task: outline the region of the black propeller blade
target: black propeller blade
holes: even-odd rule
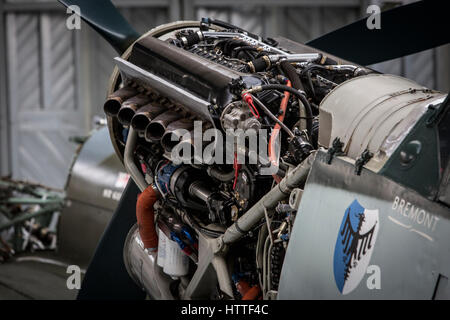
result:
[[[119,12],[110,0],[57,0],[67,7],[74,5],[79,6],[82,19],[95,29],[102,37],[110,43],[119,54],[121,54],[140,36],[131,26]]]
[[[367,26],[367,19],[362,19],[318,38],[307,43],[308,45],[345,59],[364,65],[377,63],[411,54],[445,44],[450,42],[450,25],[446,8],[441,6],[443,2],[433,1],[420,1],[392,9],[381,13],[381,29],[374,29],[370,30]]]

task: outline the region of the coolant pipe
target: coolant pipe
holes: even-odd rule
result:
[[[148,252],[153,252],[157,251],[158,245],[158,236],[156,230],[154,218],[154,210],[153,206],[160,196],[160,194],[157,190],[156,186],[152,184],[145,189],[138,197],[136,205],[136,215],[138,228],[141,239],[144,245],[144,248],[148,250]]]
[[[259,286],[257,285],[255,286],[254,286],[247,291],[245,295],[243,295],[242,300],[255,300],[260,296],[261,292],[261,290]]]
[[[129,98],[134,96],[138,94],[137,90],[135,88],[128,86],[126,86],[114,92],[109,96],[108,97],[104,105],[104,111],[107,115],[112,116],[116,116],[120,109],[123,102]]]
[[[133,117],[140,107],[147,104],[150,100],[150,97],[144,94],[139,94],[137,95],[132,97],[123,102],[117,114],[118,119],[121,124],[125,126],[129,126]]]
[[[309,155],[305,160],[294,169],[288,172],[288,174],[273,188],[254,205],[232,225],[228,228],[218,241],[226,244],[230,244],[238,240],[243,236],[256,224],[264,217],[265,209],[274,208],[278,203],[280,201],[287,197],[293,189],[305,182],[308,176],[312,164],[315,158],[315,152]]]
[[[211,166],[209,166],[208,165],[207,170],[208,175],[218,180],[223,182],[227,182],[233,179],[234,177],[234,171],[227,172],[223,172],[220,170]]]

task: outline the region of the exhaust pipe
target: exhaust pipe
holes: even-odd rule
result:
[[[150,122],[145,130],[145,140],[152,142],[159,141],[164,134],[169,124],[183,117],[185,115],[182,112],[170,110],[163,113],[157,116],[154,120]]]
[[[166,151],[170,152],[176,144],[177,145],[186,133],[186,131],[191,131],[193,128],[193,123],[192,119],[182,118],[169,124],[164,134],[161,139],[161,144]]]
[[[203,141],[201,137],[195,137],[195,131],[191,130],[188,135],[181,136],[181,140],[179,143],[175,143],[171,148],[172,156],[176,156],[182,162],[190,161],[194,163],[196,159],[198,163],[203,163],[203,152],[204,148],[208,143],[207,141]],[[202,136],[206,130],[211,128],[213,126],[210,124],[206,124],[202,129]],[[195,142],[196,139],[200,139],[200,142]],[[199,150],[195,149],[199,146]],[[174,161],[173,157],[171,161]]]
[[[104,105],[104,112],[109,116],[116,116],[118,113],[120,109],[123,102],[128,99],[140,93],[134,88],[129,86],[126,86],[116,91],[109,96],[108,97]]]
[[[137,95],[132,97],[123,102],[122,105],[117,114],[118,119],[121,124],[125,126],[129,126],[131,122],[132,119],[140,107],[147,104],[151,99],[151,98],[144,94],[139,94]]]
[[[131,126],[137,131],[144,131],[150,122],[156,117],[165,111],[167,111],[167,107],[155,102],[151,102],[141,107],[136,113],[133,117],[131,121]]]

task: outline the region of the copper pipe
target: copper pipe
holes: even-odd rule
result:
[[[121,124],[126,126],[130,125],[131,121],[133,117],[140,107],[147,104],[151,99],[150,97],[144,94],[139,94],[130,98],[123,102],[117,114],[118,119]]]
[[[144,248],[151,252],[153,251],[157,251],[158,243],[158,236],[156,232],[155,224],[154,219],[154,210],[153,206],[158,199],[160,195],[159,193],[153,185],[149,185],[139,196],[136,205],[136,215],[139,232],[142,241],[144,245]]]
[[[144,131],[150,122],[156,117],[160,114],[167,110],[167,107],[155,102],[151,102],[141,107],[136,113],[133,117],[131,121],[131,125],[135,130],[140,131]]]
[[[159,115],[152,121],[149,124],[145,130],[145,139],[152,142],[159,141],[162,137],[167,128],[170,123],[179,119],[184,115],[180,112],[171,110],[163,113]]]
[[[112,116],[116,116],[120,109],[123,102],[129,98],[138,94],[139,93],[135,88],[128,86],[126,86],[114,92],[109,96],[108,97],[104,105],[104,111],[107,115]]]
[[[174,146],[178,144],[183,137],[186,131],[191,131],[193,128],[193,120],[188,118],[183,118],[170,123],[167,127],[165,132],[161,139],[161,144],[165,150],[170,152]]]

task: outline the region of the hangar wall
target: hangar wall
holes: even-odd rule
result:
[[[86,135],[94,126],[94,116],[103,116],[102,107],[109,76],[113,68],[112,58],[116,55],[113,49],[83,22],[80,30],[68,31],[66,27],[67,14],[62,6],[55,1],[39,0],[0,0],[0,175],[12,174],[16,178],[25,179],[58,188],[63,187],[71,161],[77,145],[69,141],[69,137]],[[281,35],[299,41],[304,42],[365,16],[365,10],[370,0],[239,0],[119,0],[113,1],[138,32],[143,32],[162,23],[184,19],[198,19],[207,15],[229,21],[251,31],[267,36]],[[447,46],[372,66],[380,71],[406,76],[428,87],[448,91],[449,87],[449,64],[450,50]]]

